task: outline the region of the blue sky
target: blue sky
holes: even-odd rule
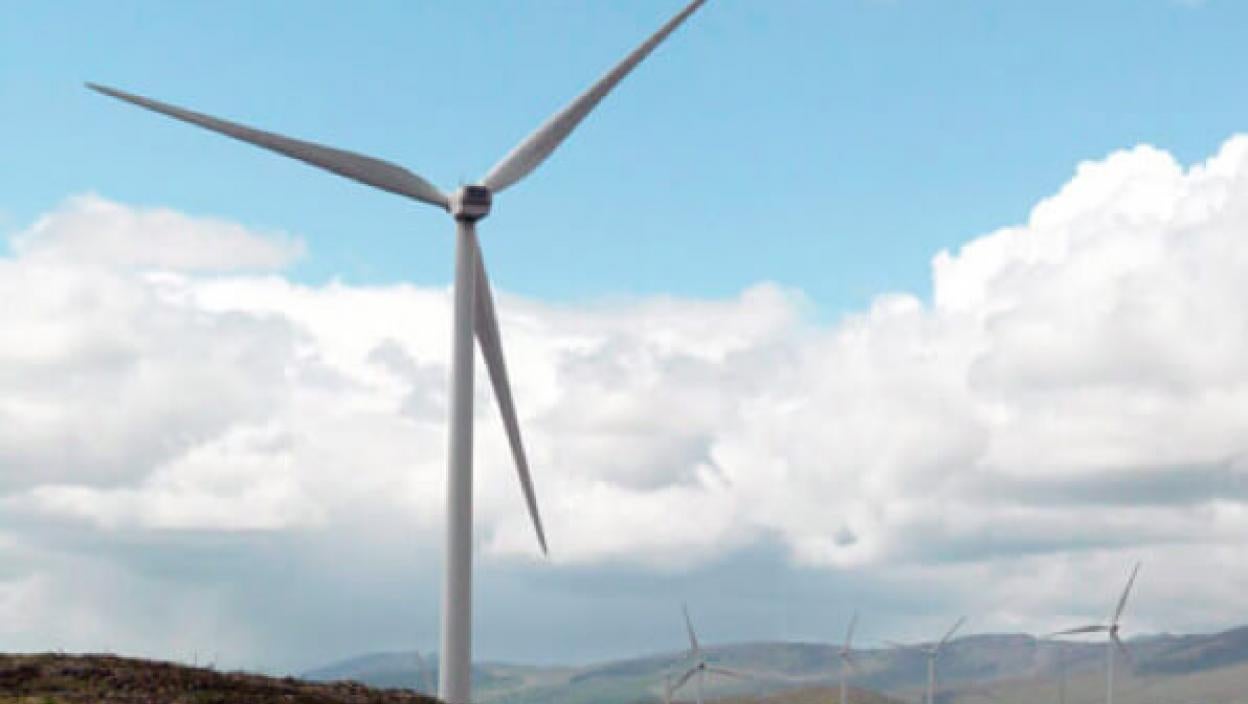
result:
[[[956,613],[978,608],[974,629],[1043,631],[1103,612],[1133,561],[1146,557],[1138,630],[1207,630],[1245,620],[1248,566],[1215,585],[1202,576],[1235,565],[1248,524],[1248,334],[1241,311],[1248,280],[1248,137],[1248,93],[1242,84],[1248,3],[1154,0],[1079,2],[712,0],[616,90],[539,171],[499,197],[482,233],[553,557],[538,563],[494,411],[478,413],[479,656],[563,662],[679,648],[678,602],[693,600],[709,641],[835,638],[855,607],[870,615],[869,639],[924,637]],[[86,91],[96,81],[241,122],[399,162],[447,189],[472,180],[671,15],[680,0],[477,2],[67,2],[0,5],[0,237],[24,235],[0,265],[1,325],[11,335],[0,348],[0,638],[24,648],[170,653],[232,648],[236,665],[292,669],[381,648],[434,647],[445,420],[445,287],[451,275],[451,224],[442,213]],[[302,239],[305,253],[289,267],[274,231]],[[1027,227],[989,237],[1064,188]],[[941,261],[932,293],[932,256],[974,241],[965,254]],[[934,304],[893,296],[866,313],[872,297],[902,290]]]
[[[1159,0],[1030,3],[717,0],[641,67],[531,180],[499,200],[483,242],[501,288],[561,301],[662,293],[718,298],[765,279],[802,289],[830,317],[885,290],[926,291],[930,255],[997,227],[1023,220],[1034,201],[1068,179],[1076,162],[1146,141],[1188,160],[1201,158],[1248,120],[1248,93],[1235,88],[1248,9],[1242,3]],[[676,2],[515,2],[277,3],[44,3],[8,7],[0,28],[0,93],[2,97],[5,229],[19,228],[69,194],[90,190],[123,202],[163,205],[304,236],[310,249],[293,274],[304,281],[448,281],[450,228],[443,215],[87,93],[80,82],[96,80],[241,121],[398,161],[446,187],[479,175],[540,121],[580,90],[669,14]]]

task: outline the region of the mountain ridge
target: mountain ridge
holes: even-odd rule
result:
[[[1004,687],[1049,691],[1065,676],[1072,704],[1078,700],[1073,691],[1080,688],[1092,691],[1103,684],[1106,644],[1097,640],[1053,640],[1013,632],[966,635],[949,642],[939,663],[942,702],[992,700],[988,693]],[[530,666],[508,663],[481,663],[474,670],[479,700],[491,704],[626,704],[661,701],[665,673],[680,673],[687,657],[683,651],[669,651],[575,666]],[[708,678],[707,697],[766,696],[788,691],[834,687],[839,680],[838,644],[755,641],[702,648],[709,662],[762,675],[740,683]],[[1201,674],[1243,666],[1248,673],[1248,625],[1209,634],[1160,634],[1135,637],[1126,642],[1133,654],[1132,663],[1118,663],[1125,678],[1151,682],[1168,678],[1200,679]],[[858,669],[853,679],[854,686],[892,697],[916,696],[926,685],[926,659],[917,652],[889,648],[856,649]],[[384,658],[411,658],[412,669],[386,682],[416,685],[414,655],[389,653]],[[338,668],[337,672],[370,683],[366,662],[354,671]],[[309,679],[320,679],[335,665],[307,672]],[[436,657],[429,655],[432,668],[436,670]]]

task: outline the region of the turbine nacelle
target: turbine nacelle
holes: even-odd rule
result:
[[[448,209],[452,216],[458,221],[474,222],[483,218],[489,214],[492,202],[492,195],[490,189],[482,185],[467,185],[461,187],[448,197]]]

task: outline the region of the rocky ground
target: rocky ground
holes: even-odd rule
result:
[[[292,678],[274,678],[251,674],[218,672],[212,669],[106,655],[65,655],[61,654],[11,655],[0,654],[0,704],[382,704],[435,704],[436,700],[408,690],[379,690],[354,682],[312,683]]]

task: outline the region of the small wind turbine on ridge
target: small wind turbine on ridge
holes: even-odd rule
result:
[[[704,704],[704,695],[705,677],[708,673],[743,679],[748,677],[747,673],[708,664],[704,657],[696,636],[688,611],[687,606],[682,606],[683,613],[690,645],[688,656],[693,665],[668,689],[668,697],[678,690],[692,678],[696,676],[696,704]]]
[[[960,627],[964,624],[967,617],[963,616],[953,625],[940,641],[934,644],[916,645],[907,645],[889,642],[895,648],[918,651],[926,657],[927,663],[927,675],[926,704],[934,704],[936,675],[936,661],[941,651]]]
[[[1130,652],[1119,636],[1120,630],[1120,620],[1126,605],[1128,598],[1141,566],[1138,561],[1134,567],[1124,589],[1108,622],[1100,624],[1093,624],[1060,631],[1051,635],[1055,636],[1100,633],[1107,633],[1107,679],[1106,700],[1107,704],[1113,704],[1114,682],[1115,650],[1118,650],[1129,662],[1131,658]]]
[[[852,670],[856,668],[856,663],[852,654],[852,641],[859,614],[855,611],[851,618],[844,643],[837,653],[841,663],[840,682],[840,704],[848,704],[848,681]]]

